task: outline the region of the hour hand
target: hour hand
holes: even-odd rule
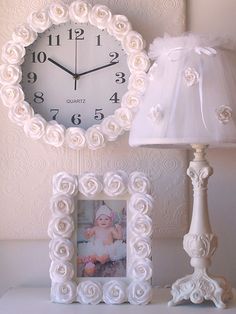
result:
[[[63,66],[64,65],[59,64],[58,62],[54,60],[49,57],[48,60],[49,61],[63,70],[73,76],[74,79],[76,76],[76,74],[71,71]]]

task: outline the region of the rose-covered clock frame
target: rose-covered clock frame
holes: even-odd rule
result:
[[[123,171],[118,171],[114,172],[107,172],[102,176],[91,173],[85,173],[79,176],[69,174],[65,172],[60,172],[53,177],[53,194],[50,201],[50,207],[52,215],[48,228],[48,233],[51,239],[49,246],[49,253],[51,260],[50,274],[51,280],[51,301],[58,303],[67,303],[78,302],[82,304],[97,304],[101,302],[108,304],[120,304],[126,302],[133,304],[147,304],[151,301],[152,295],[151,281],[152,273],[151,248],[152,220],[150,216],[152,210],[153,202],[152,197],[148,194],[150,190],[150,182],[144,174],[139,172],[134,172],[128,175]],[[76,218],[78,215],[78,205],[81,200],[126,200],[126,217],[127,221],[126,228],[126,251],[127,255],[126,276],[118,277],[78,277],[77,267],[79,251],[76,242],[78,230]]]
[[[3,63],[0,67],[0,79],[1,91],[0,91],[2,102],[9,110],[9,118],[15,123],[23,128],[26,135],[34,140],[42,139],[47,143],[56,147],[59,147],[65,144],[71,148],[77,150],[87,147],[94,150],[103,147],[109,141],[115,141],[121,134],[130,129],[133,118],[140,105],[141,97],[145,90],[147,81],[147,71],[149,67],[149,59],[145,51],[145,44],[141,35],[133,30],[131,24],[125,16],[121,15],[112,15],[110,10],[106,6],[97,4],[93,6],[84,1],[78,0],[68,5],[62,2],[54,2],[41,10],[30,14],[26,23],[18,26],[12,35],[12,39],[5,44],[2,49],[2,59]],[[111,115],[105,118],[100,124],[96,124],[85,130],[79,127],[66,128],[54,120],[47,122],[40,114],[35,114],[33,109],[30,104],[26,101],[23,90],[21,86],[22,73],[21,66],[24,61],[26,51],[25,47],[30,46],[37,38],[39,34],[44,32],[53,25],[58,25],[69,21],[80,23],[89,23],[97,28],[106,30],[110,35],[115,37],[120,42],[127,56],[127,61],[130,74],[127,92],[123,96],[121,100],[120,107]]]

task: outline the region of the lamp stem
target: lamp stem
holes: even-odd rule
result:
[[[212,233],[209,218],[208,210],[207,191],[208,181],[209,177],[213,174],[213,170],[210,166],[205,157],[206,153],[205,150],[208,146],[198,145],[191,145],[195,150],[194,155],[194,159],[190,163],[189,167],[187,171],[187,175],[191,178],[193,187],[193,195],[194,193],[193,202],[193,210],[191,223],[189,233],[192,234],[208,234]]]
[[[195,144],[191,146],[194,150],[194,158],[190,163],[187,173],[191,179],[193,187],[193,209],[191,222],[189,232],[184,236],[183,245],[184,249],[191,258],[191,265],[194,269],[193,274],[187,276],[177,280],[172,286],[172,290],[171,291],[173,298],[169,303],[169,305],[174,305],[179,303],[183,300],[189,299],[194,303],[201,303],[205,300],[212,300],[217,308],[225,308],[227,301],[232,298],[232,291],[230,286],[224,278],[213,276],[208,273],[208,269],[211,264],[211,258],[217,247],[217,237],[213,234],[210,223],[208,211],[207,193],[208,181],[209,177],[213,174],[213,169],[209,164],[205,157],[206,153],[207,145]]]

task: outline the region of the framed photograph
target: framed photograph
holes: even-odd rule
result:
[[[151,280],[152,275],[151,244],[152,225],[151,212],[153,205],[153,200],[150,194],[150,184],[148,178],[142,172],[134,172],[128,175],[123,171],[119,170],[115,172],[107,172],[102,176],[91,173],[85,173],[79,176],[61,172],[53,176],[53,194],[50,201],[50,206],[52,217],[48,227],[48,233],[51,239],[49,246],[49,253],[51,260],[50,272],[51,282],[51,301],[59,303],[67,303],[78,302],[82,304],[96,304],[103,302],[110,304],[119,304],[127,302],[134,304],[148,304],[151,300],[152,295]]]

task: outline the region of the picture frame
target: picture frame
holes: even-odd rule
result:
[[[51,285],[51,302],[70,304],[76,302],[83,304],[97,304],[101,302],[108,304],[119,304],[127,302],[131,304],[147,304],[151,301],[152,295],[151,279],[152,275],[151,245],[152,225],[151,213],[153,206],[153,200],[150,194],[150,183],[146,175],[141,172],[133,172],[129,175],[121,170],[106,173],[102,176],[91,172],[80,175],[73,175],[66,172],[59,172],[53,176],[53,193],[50,201],[51,219],[48,226],[48,234],[51,239],[49,245],[49,254],[51,261],[50,271]]]

